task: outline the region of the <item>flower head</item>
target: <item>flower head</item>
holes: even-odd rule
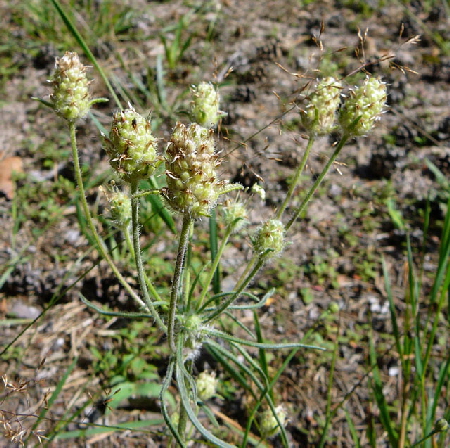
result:
[[[216,377],[215,372],[209,373],[205,371],[200,373],[196,380],[198,398],[203,401],[207,401],[216,394],[216,392],[218,381]]]
[[[71,52],[66,52],[64,56],[56,59],[55,66],[55,71],[51,80],[53,87],[53,92],[50,96],[51,103],[56,113],[62,117],[69,121],[74,121],[85,116],[88,112],[91,105],[90,97],[88,89],[89,82],[86,76],[86,68],[80,61],[77,53]]]
[[[272,411],[269,409],[261,414],[260,419],[260,427],[261,435],[265,438],[273,437],[279,433],[280,429],[279,424]],[[282,405],[275,407],[275,412],[281,425],[285,425],[287,419],[287,415]]]
[[[109,205],[111,217],[117,227],[123,229],[127,227],[131,222],[131,200],[128,194],[115,188],[114,188],[109,192],[103,188],[99,187],[105,192]]]
[[[224,223],[228,226],[233,226],[233,230],[234,232],[238,231],[248,223],[248,213],[245,204],[239,201],[225,201],[223,209],[224,219]]]
[[[130,105],[128,109],[118,112],[114,115],[111,130],[108,136],[103,135],[104,144],[112,167],[126,182],[136,181],[151,176],[159,161],[157,153],[157,139],[152,135],[150,122],[140,115]]]
[[[212,128],[218,124],[219,118],[225,114],[219,110],[219,102],[220,98],[218,93],[211,83],[202,82],[197,86],[192,86],[191,89],[193,96],[193,100],[191,103],[191,114],[193,122],[208,128]]]
[[[367,134],[372,128],[374,123],[380,116],[386,103],[387,97],[386,83],[385,83],[374,77],[367,77],[363,84],[359,87],[350,91],[350,97],[345,101],[340,113],[339,120],[342,127],[343,131],[351,136],[358,136]]]
[[[271,219],[262,224],[262,225],[258,230],[256,236],[253,241],[253,245],[255,252],[264,257],[271,257],[279,255],[282,251],[285,245],[285,233],[286,229],[282,222],[275,219]]]
[[[163,195],[171,208],[184,215],[188,215],[194,219],[207,216],[216,203],[220,195],[240,187],[236,185],[230,185],[223,181],[218,180],[216,169],[221,163],[215,151],[213,135],[213,131],[202,127],[197,124],[192,124],[187,127],[181,123],[177,123],[166,151],[166,174],[167,186],[163,191]]]
[[[301,122],[305,129],[309,134],[324,135],[329,133],[334,129],[336,112],[339,107],[342,83],[332,77],[327,77],[316,84],[314,91],[310,96],[309,103],[304,110],[300,111]]]

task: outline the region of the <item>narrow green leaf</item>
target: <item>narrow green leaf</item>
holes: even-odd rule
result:
[[[259,365],[265,376],[268,380],[270,378],[269,375],[267,358],[265,349],[263,348],[259,348]],[[259,343],[263,344],[264,342],[262,335],[262,331],[257,314],[254,310],[253,314],[255,329],[257,340]],[[271,394],[271,398],[273,399],[273,397]]]
[[[227,443],[221,440],[215,436],[204,427],[198,419],[191,406],[188,392],[185,385],[185,378],[183,374],[184,367],[181,367],[180,364],[183,360],[178,360],[175,371],[176,378],[181,400],[191,422],[202,435],[209,441],[215,444],[215,446],[222,448],[235,448],[235,446]]]
[[[360,436],[357,432],[356,428],[350,414],[346,408],[344,408],[345,415],[347,423],[353,442],[353,447],[356,448],[361,448],[360,440]]]
[[[273,349],[296,348],[305,348],[321,350],[325,350],[324,348],[316,346],[311,346],[299,343],[278,343],[274,344],[268,343],[260,343],[254,342],[239,338],[233,336],[218,330],[210,329],[209,332],[210,334],[223,339],[240,344],[257,348]]]
[[[91,437],[95,435],[120,431],[132,431],[141,430],[139,431],[154,433],[154,430],[148,430],[149,427],[156,426],[160,426],[164,423],[164,419],[160,418],[161,419],[152,419],[135,421],[131,421],[115,424],[117,425],[100,425],[90,424],[88,429],[79,430],[63,432],[58,434],[55,439],[59,440],[74,439],[78,439],[86,437]]]
[[[384,428],[388,435],[390,446],[395,447],[398,445],[398,436],[394,428],[393,428],[387,403],[383,391],[383,384],[380,377],[374,343],[372,336],[369,339],[369,349],[371,366],[374,366],[372,373],[373,384],[372,388],[374,393],[375,399],[379,408],[380,414],[380,420]]]
[[[163,381],[160,396],[161,407],[164,419],[166,424],[169,428],[172,434],[178,443],[180,447],[185,448],[186,446],[178,433],[177,429],[173,423],[171,418],[168,412],[165,397],[167,391],[170,386],[172,381],[175,363],[175,359],[173,357],[169,363],[166,373],[166,375]]]
[[[160,196],[154,194],[146,196],[146,200],[150,203],[153,211],[161,218],[172,233],[176,234],[177,232],[175,224],[171,214],[165,206]],[[160,189],[155,179],[152,177],[146,181],[141,183],[144,189],[148,189],[153,190]]]
[[[62,378],[58,382],[54,391],[48,400],[46,405],[41,411],[30,431],[32,433],[39,425],[45,418],[48,411],[52,406],[56,400],[60,395],[65,384],[68,378],[77,364],[79,358],[74,358],[72,362],[68,367]]]
[[[386,293],[388,298],[391,322],[393,327],[393,332],[395,340],[396,346],[397,351],[401,360],[403,357],[403,350],[401,344],[401,336],[398,325],[397,320],[396,311],[393,297],[391,289],[391,285],[389,273],[384,259],[382,259],[382,264],[383,274],[385,282]]]

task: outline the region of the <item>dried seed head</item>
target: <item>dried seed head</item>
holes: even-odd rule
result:
[[[170,207],[177,212],[195,219],[208,215],[210,211],[215,205],[219,196],[238,187],[235,185],[229,185],[225,182],[217,179],[216,167],[220,166],[220,161],[215,153],[213,131],[202,127],[197,124],[192,124],[188,127],[178,122],[166,149],[166,176],[167,186],[162,192]]]
[[[331,77],[327,77],[316,84],[314,92],[311,94],[309,103],[304,110],[300,111],[301,122],[306,131],[311,135],[324,135],[330,133],[333,129],[335,125],[335,115],[340,103],[340,97],[342,86],[341,82]]]
[[[253,241],[254,251],[264,257],[271,257],[279,255],[283,250],[285,243],[285,227],[281,221],[274,219],[265,222],[258,230],[255,238]]]
[[[129,109],[117,112],[114,116],[111,130],[108,137],[103,135],[105,149],[110,159],[110,163],[113,169],[127,182],[137,181],[151,176],[159,161],[157,153],[157,139],[152,135],[150,122],[135,111],[130,104]]]
[[[261,414],[260,419],[260,427],[261,435],[265,438],[273,437],[280,432],[280,428],[278,422],[270,408]],[[284,426],[287,420],[287,414],[282,405],[280,405],[274,409],[280,423]]]
[[[374,123],[381,115],[387,99],[387,91],[385,83],[373,77],[367,77],[362,86],[350,91],[350,96],[344,103],[340,114],[339,119],[343,132],[351,136],[359,136],[367,134],[372,128]]]
[[[200,373],[196,380],[197,392],[198,398],[203,401],[206,401],[213,397],[216,393],[218,381],[216,377],[215,372],[209,373],[205,371]]]
[[[206,128],[212,128],[218,124],[219,118],[225,114],[219,110],[219,102],[220,98],[218,93],[211,83],[202,82],[197,86],[192,86],[191,91],[193,95],[193,100],[191,103],[191,111],[192,121]]]
[[[55,71],[51,80],[53,87],[53,92],[50,97],[55,112],[60,116],[69,121],[74,121],[85,116],[88,112],[91,104],[88,88],[89,82],[86,76],[86,68],[80,61],[77,53],[70,52],[66,52],[62,58],[57,58],[55,64]]]

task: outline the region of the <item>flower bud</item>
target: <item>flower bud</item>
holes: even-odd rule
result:
[[[328,308],[327,308],[330,313],[335,314],[339,312],[340,310],[339,304],[336,302],[331,302],[330,304],[329,302]]]
[[[74,121],[85,116],[88,112],[91,104],[88,88],[89,82],[86,76],[86,68],[80,61],[77,53],[70,52],[66,52],[62,58],[57,58],[55,64],[55,71],[51,80],[53,87],[53,92],[50,96],[51,103],[56,113],[60,116],[69,121]]]
[[[202,82],[197,86],[193,86],[190,88],[194,98],[191,104],[191,113],[192,121],[206,128],[212,128],[218,124],[219,118],[225,114],[219,110],[219,94],[211,83]]]
[[[152,135],[150,122],[140,115],[130,105],[130,108],[116,113],[113,118],[111,130],[108,137],[103,135],[105,149],[110,159],[110,163],[113,169],[127,182],[135,181],[150,177],[158,163],[159,159],[157,152],[157,139]]]
[[[340,114],[339,119],[343,132],[351,136],[358,136],[367,134],[372,128],[374,123],[380,116],[383,111],[387,98],[386,84],[376,78],[367,77],[362,86],[350,91],[350,96],[344,103]]]
[[[273,437],[280,432],[280,428],[276,418],[273,414],[271,409],[268,409],[261,414],[260,421],[260,429],[261,435],[265,438]],[[274,409],[280,423],[284,426],[287,420],[287,416],[286,412],[281,405]]]
[[[304,110],[300,111],[301,122],[306,131],[311,135],[324,135],[329,133],[333,130],[335,121],[335,115],[340,103],[340,97],[342,86],[341,82],[331,77],[327,77],[316,84],[314,92],[311,94],[309,103]]]
[[[171,421],[174,426],[177,427],[179,423],[180,416],[178,412],[174,412],[171,416]]]
[[[266,192],[263,187],[262,187],[258,184],[254,184],[251,189],[251,192],[260,196],[263,202],[264,201],[266,200]]]
[[[443,418],[436,420],[434,427],[434,431],[439,432],[444,432],[448,430],[450,425],[449,424],[447,420]]]
[[[281,221],[274,219],[266,221],[259,229],[253,243],[255,252],[266,257],[272,257],[280,254],[284,247],[285,227]]]
[[[123,228],[127,226],[131,221],[131,200],[129,196],[125,193],[120,191],[114,191],[108,196],[108,200],[110,205],[110,210],[112,218],[115,222],[119,228]]]
[[[224,181],[218,181],[216,169],[221,163],[215,152],[213,135],[213,131],[202,127],[197,124],[192,124],[188,127],[178,122],[166,150],[166,175],[167,187],[163,189],[162,193],[170,207],[174,210],[184,215],[189,215],[193,220],[204,216],[208,216],[209,212],[215,205],[219,196],[238,187],[237,185],[229,185]]]
[[[204,401],[208,400],[216,394],[216,392],[218,381],[216,378],[215,372],[210,373],[206,372],[201,372],[196,380],[197,391],[197,395],[200,400]]]
[[[248,221],[248,215],[247,210],[245,206],[242,202],[230,201],[225,201],[223,209],[224,221],[227,226],[232,225],[234,231],[240,230]]]

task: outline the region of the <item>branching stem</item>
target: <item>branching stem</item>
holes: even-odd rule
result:
[[[101,255],[104,258],[119,281],[139,306],[141,308],[148,312],[150,311],[148,307],[136,293],[121,274],[111,258],[107,250],[103,241],[99,235],[93,221],[86,198],[83,182],[76,140],[76,127],[74,122],[68,121],[72,150],[75,172],[75,177],[80,196],[80,200],[87,223]]]

